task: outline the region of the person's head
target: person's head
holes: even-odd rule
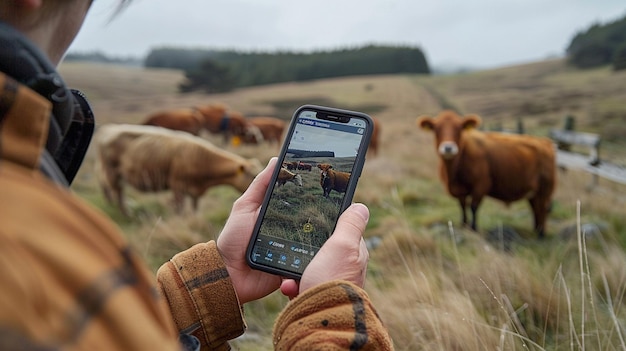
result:
[[[57,65],[78,33],[81,27],[93,0],[0,0],[0,20],[14,27],[35,43],[48,57],[53,64]],[[130,2],[130,0],[120,0],[118,9]]]

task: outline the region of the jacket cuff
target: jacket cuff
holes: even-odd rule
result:
[[[157,278],[161,292],[168,302],[172,316],[179,331],[183,333],[189,333],[197,337],[203,345],[212,349],[228,349],[227,341],[242,335],[246,327],[239,301],[226,268],[221,257],[218,252],[215,240],[210,242],[198,244],[176,255],[168,262],[161,266],[157,272]]]
[[[387,331],[365,291],[357,286],[346,281],[333,281],[308,290],[291,301],[283,311],[276,321],[274,329],[273,340],[277,350],[308,349],[348,349],[371,350],[393,350],[392,342]]]

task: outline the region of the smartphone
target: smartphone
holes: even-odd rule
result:
[[[247,250],[247,262],[253,268],[290,278],[299,279],[307,266],[334,230],[339,216],[351,203],[363,166],[373,127],[372,119],[364,113],[322,106],[304,105],[295,110],[282,147]]]

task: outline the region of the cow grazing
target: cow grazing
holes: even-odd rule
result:
[[[287,182],[291,182],[294,184],[298,186],[302,186],[303,185],[301,176],[302,175],[293,173],[282,167],[281,166],[277,179],[277,186],[281,186],[286,184]]]
[[[286,168],[288,170],[297,170],[298,168],[298,161],[285,161],[282,163],[282,167]]]
[[[264,142],[267,142],[271,144],[279,145],[282,140],[286,126],[286,122],[278,118],[272,117],[263,117],[260,116],[256,117],[248,117],[246,120],[248,124],[247,124],[245,132],[242,136],[243,142],[249,144],[260,144]]]
[[[301,162],[303,161],[298,161],[297,165],[297,169],[300,170],[304,170],[311,171],[312,169],[312,164]]]
[[[198,136],[204,127],[205,123],[203,115],[196,109],[192,108],[184,108],[182,109],[175,109],[157,112],[149,115],[143,123],[145,125],[157,126],[174,130],[184,131]]]
[[[205,129],[214,134],[222,134],[224,138],[224,143],[227,144],[232,136],[241,136],[245,134],[248,124],[244,116],[240,112],[230,109],[225,105],[216,103],[195,107],[196,110],[200,112],[204,119],[204,125]]]
[[[206,140],[186,133],[170,131],[162,128],[152,129],[148,126],[120,125],[106,125],[100,127],[95,138],[99,153],[96,167],[103,172],[99,176],[105,195],[110,201],[115,202],[123,213],[127,214],[123,197],[123,183],[127,183],[140,191],[149,192],[172,190],[174,197],[174,203],[177,213],[183,209],[185,196],[189,196],[192,200],[193,209],[197,210],[198,200],[210,187],[220,185],[229,185],[241,192],[245,191],[255,176],[262,169],[258,160],[247,160],[237,155],[218,148]]]
[[[332,190],[342,193],[346,192],[348,184],[351,174],[346,172],[337,171],[332,169],[332,165],[326,163],[322,163],[317,165],[321,172],[320,177],[320,184],[323,190],[323,196],[328,198]]]
[[[110,203],[122,204],[121,193],[121,186],[122,178],[119,169],[122,155],[127,148],[129,144],[139,137],[147,134],[158,135],[168,135],[172,133],[183,133],[174,131],[161,127],[145,125],[119,124],[108,124],[99,127],[94,136],[94,144],[97,149],[97,153],[95,165],[97,178],[105,197]]]
[[[471,229],[477,230],[476,214],[483,197],[488,196],[502,201],[506,204],[523,199],[528,199],[534,216],[534,228],[540,238],[544,237],[546,222],[556,181],[555,151],[552,142],[547,138],[491,132],[482,132],[475,129],[481,122],[480,116],[470,115],[463,118],[453,111],[444,110],[435,118],[424,116],[417,118],[417,126],[435,133],[435,145],[440,158],[440,177],[450,195],[457,198],[461,207],[463,224],[467,224],[466,203],[469,198],[472,215]]]

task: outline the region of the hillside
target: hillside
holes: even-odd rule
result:
[[[602,156],[620,165],[626,164],[624,118],[626,114],[626,74],[603,68],[579,72],[568,67],[559,60],[449,76],[396,75],[357,77],[275,85],[243,89],[227,94],[208,95],[175,93],[183,74],[176,71],[139,69],[103,65],[65,64],[60,68],[68,84],[87,93],[99,123],[138,123],[155,110],[221,101],[247,115],[272,115],[287,119],[298,105],[310,103],[360,110],[383,121],[380,155],[368,158],[354,199],[370,206],[371,219],[365,236],[378,247],[372,249],[367,287],[399,350],[429,349],[453,349],[462,345],[465,350],[493,349],[502,341],[507,349],[565,349],[569,337],[607,350],[618,349],[620,331],[605,310],[593,310],[595,322],[583,317],[579,307],[588,303],[605,304],[611,296],[617,324],[623,326],[623,295],[626,285],[626,261],[623,250],[626,240],[626,222],[623,217],[626,194],[626,186],[600,180],[599,187],[589,190],[590,175],[578,172],[560,172],[553,210],[548,221],[547,239],[538,242],[531,230],[532,215],[523,201],[507,207],[491,199],[484,200],[479,212],[479,234],[459,227],[460,212],[456,201],[449,197],[437,177],[437,160],[431,135],[417,129],[415,118],[423,114],[434,115],[444,107],[454,107],[465,113],[480,113],[486,125],[514,129],[519,118],[523,121],[527,134],[546,136],[549,128],[562,126],[567,115],[576,116],[576,130],[600,133],[603,137]],[[80,195],[113,216],[154,269],[178,251],[218,235],[237,193],[232,189],[219,187],[209,190],[201,200],[199,212],[176,217],[168,206],[169,194],[141,194],[129,189],[128,200],[135,217],[126,220],[101,197],[93,171],[93,153],[91,149],[73,188]],[[241,350],[268,348],[272,319],[287,301],[278,293],[245,307],[250,329],[237,345]],[[580,272],[575,230],[579,221],[581,227],[590,228],[588,262],[594,272]],[[489,231],[510,227],[517,238],[513,254],[498,250],[500,244],[488,245]],[[279,151],[276,147],[226,146],[231,151],[265,162]],[[567,309],[566,290],[576,307]],[[581,288],[581,276],[589,277]],[[217,145],[222,140],[208,135]],[[586,329],[590,336],[581,336]]]

